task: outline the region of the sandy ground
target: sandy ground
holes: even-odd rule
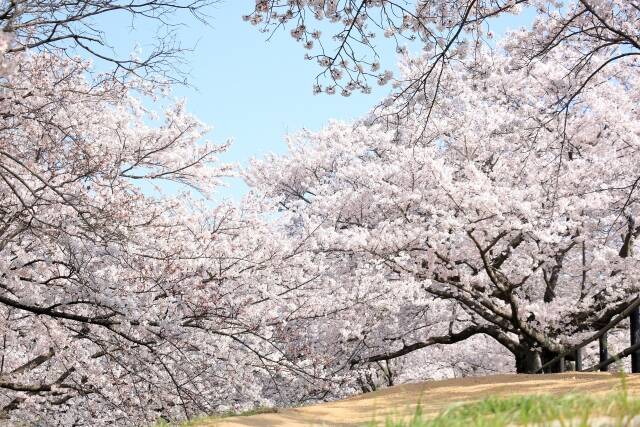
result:
[[[402,385],[367,394],[355,396],[344,400],[310,406],[280,410],[276,413],[211,420],[197,425],[204,427],[281,427],[358,426],[374,420],[384,421],[387,417],[400,418],[412,414],[418,401],[422,406],[424,414],[435,415],[453,403],[477,400],[493,395],[502,395],[580,392],[589,393],[605,393],[620,387],[621,382],[619,377],[606,373],[566,373],[562,374],[530,375],[507,375],[454,379]],[[629,390],[633,394],[640,395],[640,374],[626,376]]]

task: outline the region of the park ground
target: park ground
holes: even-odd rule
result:
[[[426,426],[431,424],[415,422],[416,409],[422,413],[421,420],[438,418],[457,417],[457,423],[446,422],[436,425],[480,425],[466,421],[469,411],[485,411],[487,407],[511,405],[534,405],[552,406],[562,402],[561,406],[578,405],[581,411],[588,410],[595,419],[603,420],[598,410],[611,411],[615,405],[619,410],[620,396],[624,395],[633,405],[634,416],[640,413],[640,375],[621,376],[607,373],[573,373],[530,375],[502,375],[461,378],[396,386],[338,401],[309,406],[276,410],[249,416],[219,417],[205,418],[189,423],[189,427],[290,427],[333,426],[341,427],[354,426]],[[562,421],[554,425],[604,425],[600,422],[566,423]],[[451,408],[464,408],[467,415],[451,414]],[[635,425],[639,423],[618,422],[606,425]],[[572,411],[569,417],[583,416]]]

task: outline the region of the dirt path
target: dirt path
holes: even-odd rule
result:
[[[436,414],[454,402],[478,400],[491,395],[533,394],[578,392],[605,393],[620,387],[621,383],[619,377],[604,373],[567,373],[548,375],[503,375],[457,379],[402,385],[339,401],[304,407],[280,410],[276,413],[212,420],[197,425],[204,427],[302,427],[325,426],[358,426],[373,420],[384,420],[389,416],[398,417],[407,416],[413,413],[416,405],[420,401],[425,414]],[[640,395],[640,374],[626,377],[630,393]]]

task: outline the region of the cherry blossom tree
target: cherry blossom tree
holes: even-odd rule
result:
[[[200,414],[293,400],[293,392],[282,388],[282,384],[323,380],[304,373],[280,351],[280,319],[288,304],[284,297],[307,279],[304,271],[284,270],[279,263],[292,252],[282,242],[278,228],[260,216],[258,203],[247,200],[241,207],[225,202],[213,208],[201,198],[210,196],[231,167],[219,163],[216,157],[228,147],[205,141],[206,128],[187,112],[183,103],[174,103],[160,115],[134,96],[137,90],[157,97],[167,88],[180,48],[172,43],[170,14],[183,9],[200,17],[205,2],[90,3],[22,1],[3,4],[1,15],[0,114],[0,336],[0,418],[9,422],[45,425],[151,424],[160,418],[178,420]],[[152,19],[169,31],[149,57],[122,58],[113,52],[94,18],[124,12],[135,18]],[[78,55],[113,65],[98,71]],[[160,191],[169,182],[178,193]]]
[[[369,91],[367,78],[391,81],[376,60],[362,59],[352,44],[374,47],[367,25],[377,21],[389,37],[416,36],[427,48],[420,58],[403,54],[397,91],[380,105],[382,109],[354,124],[332,123],[318,133],[304,132],[290,140],[290,153],[258,162],[246,176],[254,191],[239,204],[205,202],[231,169],[216,159],[227,147],[206,141],[206,129],[178,101],[159,114],[134,96],[137,89],[156,96],[167,86],[167,69],[178,50],[161,39],[158,50],[146,58],[112,56],[92,17],[118,11],[167,23],[169,13],[181,9],[198,14],[206,3],[10,2],[2,6],[0,47],[0,326],[0,415],[11,422],[53,425],[144,424],[251,406],[322,400],[425,376],[497,372],[513,367],[519,372],[531,372],[620,313],[638,291],[639,167],[638,76],[635,72],[637,7],[631,2],[577,3],[569,7],[543,2],[419,2],[414,9],[386,1],[285,2],[259,0],[249,21],[280,26],[298,20],[292,35],[312,49],[325,38],[305,25],[306,12],[345,25],[335,55],[323,50],[316,56],[331,82],[326,90]],[[496,53],[482,47],[490,18],[528,5],[540,9],[531,31],[516,34]],[[106,73],[98,73],[78,52],[113,65]],[[402,106],[402,125],[376,119],[396,116]],[[177,191],[160,191],[169,182]]]
[[[408,115],[415,96],[429,96],[429,105],[437,102],[438,89],[444,75],[451,73],[451,67],[461,63],[470,74],[481,75],[487,69],[481,60],[481,49],[495,48],[493,27],[498,19],[508,20],[510,16],[525,14],[530,17],[528,25],[506,36],[499,49],[508,51],[513,59],[509,67],[526,68],[553,58],[552,52],[560,48],[572,60],[563,62],[565,76],[574,82],[551,106],[560,112],[564,111],[596,75],[615,63],[626,65],[628,73],[634,73],[640,53],[640,4],[634,0],[574,0],[567,2],[543,0],[433,0],[402,1],[384,0],[256,0],[254,10],[244,18],[268,33],[283,27],[289,29],[292,37],[310,51],[306,58],[319,64],[322,70],[316,78],[315,92],[340,93],[346,96],[355,91],[369,92],[371,83],[384,84],[393,81],[388,58],[380,58],[383,43],[378,38],[385,37],[395,43],[397,52],[404,53],[411,47],[426,64],[417,75],[398,77],[394,100],[397,108],[386,113]],[[387,69],[380,68],[383,61]]]
[[[119,79],[95,77],[87,61],[50,52],[14,52],[15,39],[3,32],[0,134],[0,357],[0,416],[13,422],[46,425],[150,424],[161,418],[176,420],[223,410],[293,400],[281,384],[309,379],[280,350],[279,320],[287,305],[283,297],[307,279],[304,273],[281,269],[279,263],[292,250],[280,244],[280,231],[259,215],[259,205],[249,200],[241,207],[222,202],[213,208],[202,201],[231,170],[216,159],[228,146],[205,141],[206,128],[186,112],[183,102],[171,106],[160,116],[145,108]],[[152,191],[172,182],[178,193]]]
[[[508,66],[514,58],[485,52],[480,60],[488,68],[482,76],[466,73],[464,65],[444,74],[439,90],[441,97],[427,124],[420,113],[408,116],[401,127],[388,127],[369,117],[354,124],[335,122],[318,132],[304,132],[291,138],[288,154],[256,163],[246,177],[258,193],[278,204],[304,249],[315,256],[315,264],[325,266],[320,288],[329,304],[304,306],[298,328],[323,330],[316,358],[346,369],[385,363],[425,348],[462,342],[480,335],[487,336],[510,353],[517,372],[534,372],[545,362],[591,334],[627,307],[639,290],[637,247],[639,205],[635,189],[638,185],[638,76],[621,63],[611,64],[581,90],[563,116],[546,114],[549,103],[566,92],[566,68],[557,64],[574,60],[571,49],[557,48],[549,61],[540,61],[524,70]],[[430,65],[409,58],[402,68],[409,78]],[[486,347],[474,353],[469,347],[469,360],[479,360]]]

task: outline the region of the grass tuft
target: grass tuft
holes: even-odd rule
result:
[[[429,419],[423,415],[420,404],[409,420],[398,420],[388,419],[383,423],[369,422],[368,427],[448,427],[501,427],[523,425],[555,426],[588,427],[595,417],[606,417],[607,421],[606,425],[624,426],[629,425],[629,420],[640,415],[640,400],[630,398],[624,387],[621,392],[599,397],[593,397],[581,394],[571,394],[562,396],[542,395],[517,396],[504,398],[492,397],[476,402],[452,406],[434,418]]]

